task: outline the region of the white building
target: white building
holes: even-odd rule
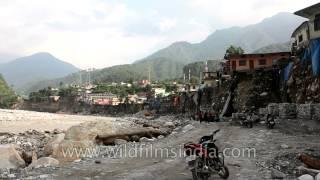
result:
[[[291,37],[291,45],[292,49],[294,49],[298,50],[308,45],[309,41],[315,39],[320,38],[320,3],[316,4],[298,11],[293,14],[295,14],[302,17],[309,19],[309,20],[302,23],[293,33]]]
[[[162,97],[166,95],[166,90],[163,88],[153,88],[154,93],[155,97],[162,96]]]

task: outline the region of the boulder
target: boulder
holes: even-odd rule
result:
[[[286,144],[282,144],[280,147],[283,149],[289,149],[290,147]]]
[[[122,145],[127,143],[127,141],[123,139],[115,139],[114,142],[115,145]]]
[[[13,145],[0,145],[0,169],[5,168],[14,168],[12,169],[20,168],[25,166],[25,162],[19,154],[15,149]]]
[[[170,128],[174,128],[175,126],[175,124],[174,123],[169,121],[170,122],[167,122],[163,125],[166,127]]]
[[[307,174],[306,174],[304,175],[303,175],[299,177],[298,176],[298,180],[314,180],[314,179],[311,175]]]
[[[319,173],[315,176],[315,180],[320,180],[320,173]]]
[[[61,133],[62,134],[58,134],[51,139],[44,148],[44,152],[46,156],[48,156],[52,155],[52,154],[55,148],[56,149],[60,143],[64,140],[65,134]]]
[[[93,141],[77,141],[67,140],[63,140],[54,150],[51,156],[52,157],[58,160],[60,163],[71,162],[78,159],[85,158],[89,158],[97,156],[96,152],[96,147]]]
[[[53,166],[57,166],[59,165],[59,161],[56,159],[49,157],[43,157],[39,159],[34,162],[31,163],[29,167],[42,167]]]
[[[139,142],[152,142],[156,140],[154,138],[150,139],[145,137],[141,137],[143,138],[140,138]]]
[[[116,139],[121,139],[129,141],[138,137],[145,137],[150,138],[157,137],[165,133],[159,129],[155,129],[151,127],[145,128],[133,123],[127,121],[117,120],[111,120],[109,121],[101,121],[87,122],[74,126],[70,128],[65,132],[65,136],[61,143],[59,143],[58,147],[53,149],[52,157],[58,159],[61,163],[65,161],[70,162],[83,157],[94,157],[98,155],[95,152],[96,145],[114,145]]]
[[[187,126],[183,127],[182,132],[184,133],[193,129],[195,127],[193,125],[189,124],[190,125],[185,125]]]
[[[286,176],[287,175],[282,172],[278,170],[272,168],[271,171],[271,175],[273,179],[284,179]]]

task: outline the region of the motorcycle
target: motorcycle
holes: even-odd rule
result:
[[[252,115],[243,116],[245,115],[241,116],[239,116],[240,121],[240,125],[245,127],[252,128],[253,128],[253,122]]]
[[[271,116],[273,115],[268,114],[266,118],[266,124],[269,129],[273,129],[275,125],[275,121],[273,117]]]
[[[229,171],[227,167],[224,163],[224,156],[222,152],[219,152],[219,150],[215,143],[216,139],[213,137],[221,130],[215,130],[211,135],[207,136],[203,136],[199,141],[199,143],[195,143],[189,142],[184,145],[185,152],[187,156],[187,161],[193,176],[193,180],[207,180],[213,173],[217,173],[221,178],[226,179],[229,177]]]

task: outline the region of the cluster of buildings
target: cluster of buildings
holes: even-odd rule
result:
[[[139,92],[134,94],[130,94],[126,96],[128,97],[121,98],[117,95],[109,92],[101,93],[93,93],[94,88],[98,87],[94,85],[93,85],[81,87],[78,88],[79,94],[79,96],[77,100],[86,104],[92,105],[109,106],[107,105],[116,106],[123,103],[134,104],[143,104],[147,102],[148,101],[148,97],[154,98],[159,97],[166,97],[172,94],[174,92],[166,92],[166,89],[158,86],[157,84],[151,84],[149,80],[142,80],[140,81],[132,83],[134,84],[126,83],[113,83],[109,85],[112,86],[125,86],[129,88],[133,87],[133,85],[136,86],[141,87],[145,87],[149,85],[151,86],[151,92]]]

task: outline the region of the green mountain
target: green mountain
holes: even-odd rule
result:
[[[17,101],[17,97],[12,89],[8,86],[6,82],[2,76],[1,74],[0,76],[0,108],[9,108]]]
[[[222,59],[227,48],[231,45],[239,46],[243,48],[246,53],[251,53],[260,48],[273,44],[284,43],[290,41],[291,34],[297,26],[301,24],[305,19],[294,15],[290,13],[281,13],[266,19],[259,23],[243,27],[233,27],[216,31],[202,42],[194,44],[186,42],[178,42],[174,43],[168,47],[160,50],[153,54],[143,59],[136,61],[132,64],[116,66],[106,68],[92,72],[92,76],[93,81],[102,81],[106,82],[125,81],[131,79],[135,80],[148,77],[150,70],[151,78],[154,80],[160,80],[177,78],[183,76],[183,67],[190,63],[208,60]],[[49,86],[56,86],[60,81],[68,84],[79,82],[79,74],[73,74],[63,78],[38,83],[28,88],[30,90],[35,90]]]

